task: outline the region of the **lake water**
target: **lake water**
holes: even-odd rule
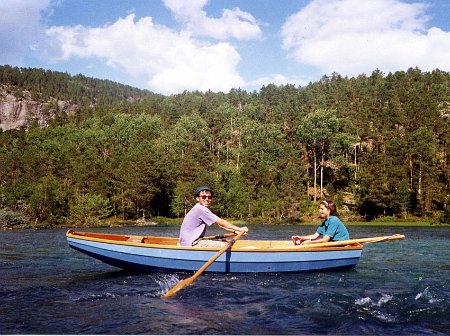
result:
[[[69,248],[65,238],[65,230],[15,231],[0,232],[0,334],[232,334],[273,335],[285,334],[406,335],[450,335],[450,227],[373,227],[349,226],[352,238],[389,235],[395,233],[406,234],[406,240],[366,245],[357,268],[349,271],[287,274],[224,274],[204,273],[194,283],[170,299],[160,299],[161,295],[178,281],[192,275],[187,273],[129,273],[102,263]],[[289,239],[292,234],[306,234],[314,231],[315,227],[250,225],[250,239]],[[178,226],[152,226],[90,230],[120,233],[178,236]],[[215,234],[220,231],[211,230],[207,233]]]

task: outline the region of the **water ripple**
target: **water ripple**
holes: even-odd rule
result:
[[[0,329],[3,334],[231,334],[239,335],[294,334],[406,335],[419,334],[448,335],[450,328],[450,282],[448,269],[449,227],[418,228],[395,228],[408,237],[405,241],[367,245],[360,262],[355,271],[288,274],[218,274],[204,273],[191,285],[169,300],[164,300],[160,297],[179,281],[189,277],[193,273],[138,273],[126,272],[102,263],[68,248],[63,230],[0,232],[0,268],[2,284],[0,291]],[[264,225],[251,228],[254,238],[269,238],[280,239],[291,236],[298,227]],[[352,235],[361,237],[391,234],[389,227],[351,227]],[[165,226],[154,226],[151,234],[169,236],[177,235],[179,227]],[[128,232],[132,234],[148,234],[149,228],[101,229],[110,232]]]

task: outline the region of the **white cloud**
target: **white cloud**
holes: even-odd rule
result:
[[[45,27],[42,22],[41,18],[44,10],[48,8],[51,0],[0,0],[0,64],[6,63],[13,64],[21,63],[23,55],[30,49],[36,49],[36,45],[42,45],[45,41]]]
[[[237,66],[240,61],[240,56],[235,47],[225,42],[215,44],[201,40],[195,36],[211,37],[219,39],[235,38],[240,39],[260,38],[261,32],[256,21],[251,15],[236,8],[232,10],[224,10],[221,19],[209,18],[203,10],[208,0],[164,0],[165,4],[183,25],[183,30],[178,32],[165,26],[155,24],[151,17],[145,17],[135,22],[135,15],[131,14],[118,20],[112,24],[94,28],[81,26],[69,27],[52,27],[47,30],[48,36],[60,46],[60,59],[68,60],[72,57],[87,58],[93,57],[105,59],[109,66],[120,69],[136,77],[147,78],[149,89],[158,92],[168,94],[188,90],[200,90],[227,91],[233,87],[242,86],[244,82],[237,71]]]
[[[0,0],[0,64],[26,65],[26,58],[45,54],[54,64],[64,62],[69,65],[75,58],[88,61],[103,60],[107,66],[131,75],[139,82],[147,82],[150,90],[167,94],[180,92],[184,90],[200,90],[227,91],[233,87],[243,86],[244,82],[237,70],[241,57],[236,48],[225,40],[229,38],[245,40],[261,37],[261,32],[257,23],[253,16],[236,8],[223,10],[221,18],[209,18],[203,8],[209,2],[205,0],[182,1],[166,0],[165,4],[182,24],[182,30],[175,30],[163,25],[155,24],[151,17],[143,17],[136,21],[134,13],[103,26],[91,27],[81,25],[45,27],[44,15],[50,13],[52,6],[58,4],[57,0]],[[214,43],[204,37],[220,39],[221,43]]]
[[[437,28],[427,29],[425,25],[428,19],[425,14],[426,6],[421,3],[405,3],[398,0],[373,0],[369,1],[351,0],[314,0],[300,11],[288,18],[282,28],[283,47],[289,51],[292,58],[301,63],[311,65],[316,67],[325,73],[329,74],[335,71],[342,75],[355,76],[362,73],[369,74],[377,68],[385,72],[401,70],[416,66],[426,71],[438,68],[445,70],[450,70],[450,33]]]
[[[108,65],[122,69],[134,76],[146,76],[151,90],[167,94],[179,92],[185,90],[200,90],[227,91],[231,88],[242,84],[242,80],[235,68],[241,59],[236,50],[227,43],[209,44],[193,39],[189,33],[183,32],[179,33],[164,26],[154,24],[151,17],[146,17],[136,21],[133,13],[125,18],[117,20],[115,23],[98,28],[89,28],[81,26],[69,27],[50,27],[47,32],[50,37],[58,41],[61,47],[61,58],[66,60],[72,57],[95,57],[105,59]]]
[[[181,22],[186,30],[197,36],[201,36],[210,37],[218,39],[222,39],[235,38],[240,40],[259,39],[262,33],[254,17],[249,13],[241,11],[239,8],[229,9],[224,9],[220,18],[212,18],[208,17],[206,12],[202,10],[209,0],[164,0],[165,5],[171,10],[176,19]]]

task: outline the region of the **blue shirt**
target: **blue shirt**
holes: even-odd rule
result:
[[[321,235],[329,236],[331,241],[348,240],[349,238],[349,234],[345,226],[342,222],[337,216],[331,215],[328,219],[324,220],[318,228],[316,232]]]
[[[179,243],[183,246],[191,246],[194,241],[204,236],[206,231],[206,227],[211,225],[215,223],[219,218],[219,217],[212,213],[210,209],[204,206],[197,203],[186,215],[181,226],[180,231],[180,238]]]

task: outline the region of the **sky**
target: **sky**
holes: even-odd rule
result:
[[[450,72],[450,0],[126,0],[0,0],[0,65],[39,68],[109,80],[166,95],[192,91],[228,92],[235,87],[251,92],[269,84],[304,86],[336,73],[344,77],[370,76],[375,69],[385,74],[417,67],[423,71],[441,70]]]

